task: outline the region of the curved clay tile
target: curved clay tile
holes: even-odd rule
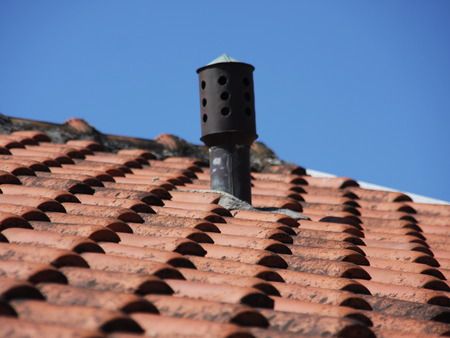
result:
[[[272,165],[268,166],[265,170],[265,172],[271,173],[288,175],[292,174],[297,175],[305,175],[307,171],[303,168],[299,166],[295,165],[290,165],[284,164],[286,165]]]
[[[174,189],[175,187],[167,182],[157,181],[155,185],[151,184],[136,184],[116,183],[104,182],[104,187],[108,188],[117,192],[124,191],[128,193],[132,192],[148,192],[154,194],[159,197],[165,199],[169,199],[172,197],[168,191]]]
[[[142,328],[134,321],[119,311],[111,311],[89,307],[81,306],[62,306],[50,304],[46,302],[31,300],[13,300],[11,304],[22,320],[39,323],[54,325],[62,325],[70,327],[76,327],[82,329],[97,330],[107,332],[119,331],[140,333],[143,332]]]
[[[366,246],[360,247],[364,252],[368,258],[376,258],[387,259],[397,261],[415,262],[429,265],[430,266],[437,267],[438,265],[437,261],[431,256],[425,253],[416,251],[405,250],[397,249],[381,248],[377,248]]]
[[[142,168],[141,162],[142,163],[146,164],[148,161],[141,157],[123,155],[119,155],[110,153],[99,154],[98,152],[93,155],[85,155],[86,161],[95,162],[105,163],[110,164],[117,164],[125,166],[129,168]]]
[[[382,330],[393,332],[393,337],[399,336],[414,337],[414,335],[418,335],[418,336],[430,334],[437,335],[449,334],[449,328],[448,324],[440,323],[408,318],[404,318],[396,316],[381,314],[374,312],[365,312],[365,313],[373,323],[374,327],[378,328],[382,328]],[[399,331],[399,334],[394,333]]]
[[[207,244],[205,243],[201,245],[207,252],[205,256],[206,258],[224,259],[229,261],[240,262],[250,264],[256,264],[276,268],[287,268],[287,264],[285,260],[279,256],[265,250],[250,249],[227,246],[224,246],[216,244]]]
[[[193,255],[204,256],[206,252],[200,245],[193,241],[186,238],[167,237],[157,236],[152,236],[139,234],[139,235],[134,234],[118,233],[121,240],[121,244],[140,247],[150,248],[159,250],[163,250],[177,252],[183,254],[188,254]],[[139,232],[133,228],[133,232]],[[144,224],[142,227],[146,227]]]
[[[93,194],[94,190],[88,185],[80,181],[68,179],[58,178],[35,177],[27,176],[18,176],[21,183],[25,186],[38,187],[42,187],[54,189],[59,190],[64,190],[68,191],[72,193]]]
[[[148,160],[155,159],[156,157],[150,151],[143,149],[122,149],[117,152],[120,155],[124,155],[133,156],[142,157]]]
[[[101,243],[100,245],[106,254],[109,254],[127,257],[134,258],[144,259],[162,263],[165,263],[175,267],[196,268],[187,258],[182,255],[178,253],[169,251],[161,250],[145,247],[138,247],[129,245],[114,243]]]
[[[86,148],[92,151],[103,151],[103,146],[99,143],[95,141],[89,140],[69,140],[65,143],[68,145],[80,146],[81,147]]]
[[[140,213],[155,213],[155,211],[148,205],[138,200],[128,199],[115,198],[105,197],[95,195],[77,194],[77,197],[83,205],[94,205],[114,207],[127,208]]]
[[[295,248],[290,252],[297,251],[301,252],[308,249],[305,248],[315,248],[324,250],[333,249],[344,249],[359,253],[364,255],[364,251],[352,243],[345,241],[336,240],[332,240],[320,237],[318,238],[310,237],[294,236],[294,246],[298,246],[300,248]],[[290,248],[292,246],[287,246]]]
[[[307,198],[309,196],[326,196],[340,198],[348,198],[358,203],[358,196],[354,193],[345,189],[344,190],[340,189],[322,187],[318,187],[306,185],[301,186],[302,191],[304,192],[300,192],[303,198]],[[290,188],[294,190],[300,188],[294,186],[294,187]],[[303,196],[307,194],[308,196]]]
[[[163,182],[167,182],[172,186],[183,186],[185,182],[184,182],[178,178],[173,175],[161,175],[157,177],[153,177],[137,178],[135,176],[119,177],[114,177],[116,182],[118,183],[125,184],[130,184],[143,185],[147,184],[154,185],[161,181]],[[186,177],[184,178],[188,181],[189,181]]]
[[[285,255],[281,254],[282,257],[289,265],[288,269],[301,272],[305,272],[313,274],[330,276],[335,277],[355,278],[362,279],[370,279],[370,275],[358,265],[348,262],[336,261],[332,261],[324,259],[309,259],[296,256]]]
[[[359,199],[371,201],[386,202],[395,202],[412,201],[410,197],[402,193],[389,191],[375,190],[366,189],[358,187],[348,187],[344,190],[352,192],[357,195]]]
[[[307,184],[305,179],[303,178],[306,176],[292,175],[279,174],[267,173],[252,173],[252,177],[255,179],[251,181],[270,181],[279,183],[298,184],[302,185]]]
[[[83,155],[88,155],[86,154],[92,155],[93,151],[85,147],[76,145],[59,144],[53,143],[48,143],[43,142],[39,143],[39,146],[43,148],[57,149],[68,150],[74,150],[82,154]],[[85,156],[81,157],[84,158],[84,157]]]
[[[214,243],[219,245],[226,246],[230,246],[244,248],[252,249],[265,250],[277,253],[292,254],[291,250],[289,249],[287,245],[283,244],[276,240],[271,239],[259,238],[254,238],[236,235],[229,235],[221,233],[209,233],[210,238],[213,239]]]
[[[137,312],[148,313],[159,313],[157,309],[154,305],[140,297],[129,293],[122,293],[110,291],[102,291],[83,288],[79,288],[67,285],[45,283],[37,286],[39,290],[45,297],[48,303],[55,305],[69,305],[89,307],[112,311],[121,311],[127,313]]]
[[[79,170],[81,173],[83,170],[87,170],[87,172],[94,170],[95,171],[99,171],[104,172],[113,177],[125,177],[125,173],[131,173],[130,169],[125,166],[117,165],[111,165],[94,162],[86,161],[81,161],[75,165],[61,164],[62,168],[66,169],[75,170]]]
[[[187,201],[185,202],[176,201],[168,200],[169,201],[164,201],[164,206],[166,207],[183,209],[188,210],[198,210],[210,212],[215,213],[221,216],[231,216],[230,212],[226,209],[218,205],[214,204],[196,203]]]
[[[0,138],[0,149],[1,147],[0,153],[3,154],[7,155],[11,155],[11,152],[7,149],[14,148],[25,148],[25,146],[21,143],[13,139],[9,138]]]
[[[268,282],[259,278],[242,276],[238,278],[234,275],[214,272],[197,270],[185,268],[179,268],[179,270],[188,281],[193,281],[206,283],[221,284],[237,286],[244,287],[248,287],[257,289],[268,295],[274,295],[279,296],[280,294],[278,290],[274,286]]]
[[[27,190],[26,187],[21,186],[17,185],[16,187],[22,187],[22,194],[11,194],[7,193],[8,188],[6,188],[2,185],[0,188],[4,194],[0,194],[0,204],[4,203],[25,206],[32,207],[38,209],[42,211],[65,212],[64,207],[56,200],[44,197],[40,197],[30,196],[26,194]]]
[[[424,203],[408,202],[403,203],[413,208],[419,215],[436,216],[446,217],[450,217],[450,206],[447,204],[430,204]]]
[[[18,178],[14,175],[8,172],[1,170],[0,171],[0,184],[20,184],[20,182]]]
[[[345,278],[334,277],[325,275],[319,275],[311,273],[289,270],[284,270],[278,269],[277,272],[284,280],[287,284],[296,284],[307,287],[309,286],[329,289],[336,290],[343,290],[348,291],[359,294],[364,294],[368,295],[370,294],[369,290],[358,281]]]
[[[20,185],[2,184],[0,188],[3,194],[14,195],[20,195],[25,196],[46,198],[51,200],[55,200],[59,202],[73,202],[75,203],[79,201],[73,194],[67,191],[63,190],[54,189],[41,187],[29,187]]]
[[[35,247],[9,243],[0,243],[0,258],[5,260],[18,261],[23,261],[48,264],[56,267],[69,266],[88,267],[88,265],[84,259],[76,253],[66,250],[44,247],[40,247],[38,251]]]
[[[226,302],[221,302],[199,299],[185,298],[161,295],[146,295],[145,298],[157,307],[160,311],[160,315],[167,316],[193,319],[198,320],[204,320],[221,323],[233,323],[244,326],[268,327],[269,323],[266,318],[259,313],[254,308],[238,304]],[[229,286],[222,286],[226,288]]]
[[[129,199],[141,201],[149,205],[161,206],[164,204],[159,196],[151,192],[135,191],[131,190],[123,190],[119,188],[118,189],[110,188],[97,188],[96,186],[94,195],[96,196],[103,197],[125,199]]]
[[[359,311],[356,309],[351,308],[332,305],[328,305],[320,303],[314,303],[293,299],[278,297],[272,297],[274,300],[274,310],[294,313],[307,314],[314,314],[320,316],[334,317],[343,318],[348,318],[355,319],[368,326],[372,326],[371,320],[367,317],[363,311]]]
[[[290,248],[294,256],[303,258],[304,259],[321,259],[335,261],[350,262],[359,265],[369,265],[369,263],[363,254],[358,253],[353,250],[351,250],[340,248],[329,248],[331,247],[323,248],[307,247],[303,247],[296,245],[291,245]]]
[[[347,233],[353,235],[357,237],[363,237],[363,233],[356,227],[352,225],[336,223],[332,222],[321,222],[305,220],[300,220],[300,225],[299,232],[303,229],[316,230],[320,231],[321,230],[325,232]]]
[[[345,177],[319,177],[305,176],[301,176],[307,183],[307,185],[315,187],[328,188],[337,189],[341,189],[349,187],[358,187],[359,185],[355,180]]]
[[[446,291],[450,291],[450,289],[447,284],[443,281],[433,276],[403,271],[399,271],[369,266],[364,266],[363,268],[366,272],[370,274],[371,281],[389,284],[399,285],[406,286],[410,286],[416,288],[422,288],[434,290]]]
[[[212,204],[217,204],[222,195],[217,193],[190,192],[186,191],[171,191],[170,193],[172,196],[172,201],[189,202],[201,203]]]
[[[259,290],[251,288],[229,285],[214,284],[210,283],[195,282],[183,280],[166,280],[167,284],[174,290],[174,296],[220,302],[236,304],[245,304],[253,307],[268,308],[273,308],[273,300]]]
[[[119,242],[120,239],[115,232],[106,227],[98,225],[78,224],[67,224],[51,222],[45,222],[31,221],[30,224],[34,230],[63,234],[78,236],[91,239],[95,242]]]
[[[196,173],[200,173],[204,171],[197,165],[193,163],[196,161],[186,162],[169,161],[165,160],[164,161],[154,160],[150,160],[148,161],[149,163],[151,168],[163,168],[174,169],[185,170]]]
[[[298,227],[298,222],[291,217],[282,214],[267,212],[252,211],[244,210],[232,210],[231,212],[234,218],[251,220],[255,221],[278,222],[292,227]]]
[[[43,173],[36,173],[36,176],[41,177],[48,178],[63,179],[67,179],[80,181],[89,185],[89,186],[96,187],[103,187],[103,185],[101,181],[93,176],[81,174],[75,173],[77,174],[67,174],[51,172],[52,173],[45,172],[41,172]]]
[[[224,324],[208,321],[204,321],[189,319],[149,314],[141,314],[137,313],[130,316],[148,332],[151,332],[158,336],[165,337],[175,337],[179,335],[179,332],[183,332],[183,335],[187,336],[227,338],[239,337],[240,338],[252,338],[253,336],[245,329],[233,324]]]
[[[234,275],[249,277],[256,277],[260,278],[264,280],[275,281],[283,281],[279,274],[273,270],[269,268],[263,266],[243,263],[211,258],[191,256],[189,258],[192,263],[196,266],[198,270],[210,272],[220,273]]]
[[[161,278],[165,278],[182,279],[183,277],[177,270],[167,264],[144,260],[126,257],[111,255],[96,253],[82,253],[81,255],[88,263],[91,269],[116,272],[121,272],[136,273],[148,275],[154,275]]]
[[[179,169],[160,167],[155,167],[145,167],[142,169],[132,169],[132,174],[128,174],[128,177],[133,177],[142,179],[146,179],[150,178],[159,177],[160,179],[164,177],[176,177],[186,183],[191,182],[191,179],[197,178],[193,171]]]
[[[347,231],[348,227],[345,227],[342,232],[332,231],[328,231],[331,229],[316,229],[314,228],[310,229],[306,228],[307,224],[306,221],[302,221],[302,226],[296,229],[295,230],[298,237],[297,237],[293,237],[294,239],[294,245],[297,238],[300,237],[309,238],[328,240],[334,241],[338,241],[360,245],[364,245],[363,241],[358,235],[354,235],[351,231]],[[360,236],[363,233],[358,232]]]
[[[298,212],[302,212],[302,207],[299,202],[293,199],[289,198],[282,198],[274,196],[256,195],[252,195],[252,206],[259,208],[278,208],[289,209]]]
[[[10,150],[11,154],[15,156],[34,157],[44,157],[52,159],[56,161],[61,164],[74,164],[73,160],[68,156],[62,153],[56,153],[48,151],[37,150],[27,149],[15,148],[11,148]]]
[[[372,310],[372,308],[367,301],[360,296],[348,291],[340,290],[335,290],[326,288],[322,288],[275,282],[271,282],[279,291],[282,297],[307,302],[318,303],[327,305],[342,306],[364,310]]]
[[[9,162],[5,162],[1,161],[0,164],[0,170],[5,171],[17,176],[17,175],[36,176],[33,170],[28,167],[23,165],[19,163]]]
[[[0,139],[2,139],[13,140],[22,144],[25,145],[27,144],[34,145],[38,144],[38,142],[26,135],[22,135],[18,134],[15,135],[11,134],[10,135],[0,134]]]
[[[252,196],[270,196],[286,198],[291,198],[297,201],[304,201],[303,197],[299,194],[290,190],[280,189],[273,188],[275,189],[273,189],[256,187],[252,187],[251,192],[252,190]]]
[[[20,228],[31,228],[31,227],[27,220],[26,220],[22,217],[10,212],[4,212],[0,211],[0,230],[11,228],[19,227]]]
[[[89,338],[103,338],[105,334],[98,332],[100,331],[87,330],[71,327],[56,325],[51,325],[26,321],[8,316],[9,317],[0,317],[0,335],[5,337],[8,335],[12,337],[21,337],[24,333],[29,337],[66,337]]]
[[[142,218],[144,219],[144,223],[149,225],[153,225],[169,227],[178,227],[198,229],[199,230],[209,232],[220,232],[216,225],[212,223],[205,220],[176,216],[164,215],[142,214]]]
[[[440,322],[447,322],[450,314],[450,309],[445,307],[423,303],[413,302],[384,297],[380,297],[365,295],[359,295],[369,302],[374,311],[383,314],[422,320]]]
[[[34,284],[39,283],[57,283],[66,284],[67,280],[62,273],[50,265],[36,262],[9,260],[2,260],[0,263],[0,272],[1,276],[15,279],[21,281],[27,281]],[[32,297],[20,297],[23,298],[34,298]]]
[[[28,167],[32,170],[36,172],[50,172],[50,169],[44,164],[40,162],[32,160],[26,160],[20,157],[14,157],[14,159],[1,159],[2,164],[3,163],[8,163],[19,164]]]
[[[8,161],[20,163],[31,167],[31,165],[27,164],[33,162],[35,163],[40,163],[42,169],[43,168],[47,168],[46,172],[47,170],[48,172],[48,167],[61,167],[61,164],[57,161],[48,157],[44,156],[22,156],[4,155],[0,155],[0,160],[6,160]],[[33,170],[37,170],[35,169],[33,168]]]
[[[120,220],[108,217],[81,216],[62,213],[47,212],[46,214],[52,222],[56,223],[71,224],[77,224],[96,225],[103,226],[110,229],[114,231],[126,232],[131,233],[132,231],[128,224]]]
[[[214,213],[206,211],[200,210],[192,210],[182,209],[164,206],[165,207],[153,207],[154,211],[161,216],[176,216],[188,218],[199,219],[203,219],[213,223],[225,223],[225,220],[220,216]]]
[[[45,213],[40,210],[36,208],[8,203],[0,203],[0,212],[7,213],[11,213],[22,217],[28,221],[49,221],[49,219]]]
[[[213,243],[212,239],[208,235],[207,233],[194,229],[189,228],[173,227],[168,227],[153,225],[129,223],[129,228],[134,234],[147,236],[160,237],[174,237],[177,239],[182,238],[187,238],[199,243]]]
[[[153,293],[160,294],[172,294],[173,290],[163,281],[159,278],[155,276],[123,272],[118,272],[104,271],[74,267],[63,267],[58,270],[65,275],[69,283],[69,285],[85,289],[126,293],[133,293],[141,295]]]
[[[268,335],[276,337],[278,333],[283,337],[284,332],[294,334],[288,338],[304,335],[310,337],[318,337],[324,332],[330,333],[330,335],[338,337],[366,337],[371,338],[375,336],[369,327],[357,320],[352,319],[326,316],[320,316],[313,314],[298,313],[261,309],[260,313],[266,317],[269,321],[274,330]],[[259,334],[260,332],[253,329],[251,331]]]
[[[255,226],[249,226],[236,224],[224,224],[216,223],[215,226],[219,229],[220,233],[230,235],[235,235],[244,236],[249,238],[256,237],[256,238],[271,239],[279,241],[283,243],[292,243],[293,241],[292,237],[282,229],[278,231],[278,228],[267,228]]]
[[[60,234],[42,231],[28,229],[14,228],[2,230],[2,233],[8,240],[11,243],[34,246],[42,246],[73,251],[78,253],[87,252],[98,252],[102,253],[104,251],[93,241],[84,237],[65,234]]]
[[[420,251],[432,255],[425,241],[414,236],[389,234],[374,232],[366,232],[365,235],[364,242],[366,246],[375,247],[407,250]]]
[[[89,176],[96,178],[98,180],[108,182],[114,182],[114,178],[110,175],[103,171],[92,169],[93,170],[83,169],[79,169],[78,166],[65,166],[67,167],[57,168],[52,168],[51,171],[54,174],[78,175],[82,175]]]
[[[424,289],[401,285],[388,284],[366,280],[358,280],[358,282],[365,286],[369,290],[372,295],[380,297],[387,297],[406,301],[430,304],[449,307],[450,305],[450,299],[446,293],[438,291]]]
[[[252,180],[252,184],[255,188],[259,189],[268,190],[275,190],[288,192],[289,191],[295,192],[300,194],[304,194],[305,192],[305,187],[304,185],[300,186],[295,184],[290,183],[278,182],[268,181],[256,180]]]
[[[81,152],[76,149],[68,147],[68,146],[61,145],[50,143],[52,144],[46,144],[45,146],[39,145],[26,145],[25,148],[29,150],[34,151],[45,153],[62,154],[70,158],[83,159],[85,158],[85,155]]]
[[[126,208],[113,207],[107,206],[91,205],[87,205],[79,203],[62,203],[68,214],[82,216],[105,217],[116,218],[125,222],[143,223],[142,217],[138,214],[130,209]]]
[[[4,303],[5,299],[7,301],[14,299],[34,299],[45,300],[44,296],[33,286],[30,283],[11,278],[5,277],[3,274],[0,278],[0,296]],[[7,315],[4,311],[4,304],[2,304],[2,317],[3,316]],[[11,316],[15,316],[14,310],[10,309],[13,310],[8,314]]]
[[[172,156],[164,159],[163,161],[169,163],[177,163],[192,164],[198,166],[207,166],[208,164],[199,158],[188,157]]]
[[[31,130],[22,130],[18,131],[15,131],[10,134],[15,137],[18,136],[30,138],[38,142],[51,142],[51,138],[47,135],[39,131]]]

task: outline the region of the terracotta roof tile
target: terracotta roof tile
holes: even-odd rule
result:
[[[0,187],[1,192],[6,196],[17,195],[21,195],[22,197],[29,196],[49,199],[58,201],[59,202],[79,202],[79,200],[71,193],[65,190],[61,190],[41,187],[28,187],[20,185],[8,184],[2,184]]]
[[[37,286],[37,288],[45,297],[48,303],[56,305],[79,306],[91,307],[111,311],[121,311],[125,313],[141,312],[144,313],[158,313],[157,308],[151,303],[133,294],[108,291],[103,291],[81,288],[65,285],[50,283],[42,283]]]
[[[30,138],[38,142],[51,142],[51,139],[45,134],[39,131],[27,130],[18,130],[11,133],[12,138],[13,137],[21,137]]]
[[[246,326],[266,327],[269,326],[268,320],[253,308],[248,306],[226,302],[221,302],[198,299],[174,297],[163,295],[148,295],[144,297],[157,307],[161,315],[199,320],[206,320],[221,323],[235,323],[239,325]]]
[[[51,142],[47,135],[33,131],[0,136],[0,313],[0,337],[5,327],[14,335],[80,337],[103,336],[125,338],[157,335],[161,337],[202,336],[244,337],[343,336],[363,337],[412,336],[422,337],[450,334],[450,293],[449,206],[414,203],[406,194],[360,188],[355,180],[343,177],[311,177],[301,167],[285,164],[257,164],[252,175],[252,205],[266,210],[228,210],[218,204],[222,194],[204,192],[210,189],[210,173],[204,148],[192,148],[192,158],[181,156],[189,146],[183,140],[167,135],[154,141],[97,134],[91,136],[103,142],[70,140],[65,143]],[[287,208],[309,216],[311,220],[296,219],[275,211],[277,207]],[[86,134],[94,130],[84,120],[73,120],[68,125]],[[57,125],[51,124],[51,136],[57,135]]]
[[[9,278],[20,281],[26,281],[34,284],[43,282],[60,283],[67,283],[67,280],[63,274],[55,268],[47,264],[26,261],[10,260],[2,260],[0,263],[0,276]],[[1,286],[6,281],[2,281]]]
[[[174,337],[174,338],[186,336],[197,337],[208,337],[229,338],[236,337],[249,338],[254,337],[245,329],[233,324],[229,324],[215,323],[211,321],[190,319],[164,316],[149,314],[132,314],[131,317],[147,331],[159,337]]]
[[[269,328],[277,332],[284,332],[309,336],[319,336],[325,332],[333,332],[336,336],[347,337],[375,337],[371,330],[364,324],[356,320],[348,318],[343,318],[324,316],[320,316],[316,314],[308,314],[278,311],[263,309],[259,312],[268,319],[271,324]],[[260,335],[262,332],[257,331]],[[270,338],[272,335],[268,334]]]
[[[9,317],[0,317],[0,335],[6,337],[8,336],[13,337],[46,337],[75,338],[101,338],[105,336],[98,331],[88,330],[64,326],[43,324],[41,323],[37,323]]]
[[[104,291],[109,291],[121,293],[133,293],[143,295],[152,293],[161,294],[172,294],[173,290],[163,281],[157,276],[123,272],[102,271],[76,267],[63,267],[59,269],[66,277],[70,285],[75,287]]]
[[[138,333],[143,332],[142,328],[133,320],[118,311],[111,311],[82,306],[65,306],[53,305],[47,302],[32,300],[14,300],[10,302],[20,319],[37,323],[56,325],[61,325],[83,329],[97,330],[107,332],[121,331]]]

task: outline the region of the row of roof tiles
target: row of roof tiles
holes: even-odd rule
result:
[[[105,336],[118,337],[159,336],[288,337],[292,335],[324,336],[331,335],[360,337],[404,335],[421,337],[450,334],[450,269],[449,230],[450,206],[414,203],[406,194],[360,188],[353,179],[305,176],[302,168],[289,165],[273,165],[263,173],[252,172],[252,200],[255,207],[284,208],[304,214],[310,220],[296,220],[284,214],[244,210],[228,210],[218,205],[221,194],[202,191],[209,190],[209,170],[203,160],[184,157],[169,157],[160,161],[148,150],[124,149],[116,153],[104,152],[100,143],[73,139],[63,144],[52,143],[47,135],[34,131],[20,131],[0,136],[0,290],[1,299],[0,336]]]

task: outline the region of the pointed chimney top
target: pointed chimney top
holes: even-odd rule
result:
[[[225,53],[221,55],[220,56],[209,63],[207,64],[210,65],[218,63],[237,62],[239,62],[239,61],[235,59],[228,55],[228,54]]]

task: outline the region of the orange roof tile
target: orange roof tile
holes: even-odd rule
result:
[[[209,169],[205,150],[170,135],[163,135],[155,141],[103,135],[104,142],[60,138],[56,143],[45,133],[46,123],[40,123],[36,131],[16,130],[10,134],[0,134],[0,287],[0,336],[61,337],[107,337],[125,338],[149,336],[279,337],[310,336],[389,337],[393,336],[424,337],[450,334],[450,249],[450,206],[412,202],[409,196],[396,192],[364,189],[349,177],[309,177],[303,168],[280,161],[275,165],[265,164],[252,174],[253,206],[266,209],[230,210],[220,205],[222,194],[209,191]],[[75,132],[89,133],[90,127],[82,120],[71,120]],[[276,208],[284,208],[311,217],[308,221],[285,214]],[[57,126],[52,124],[49,135],[55,135]]]

